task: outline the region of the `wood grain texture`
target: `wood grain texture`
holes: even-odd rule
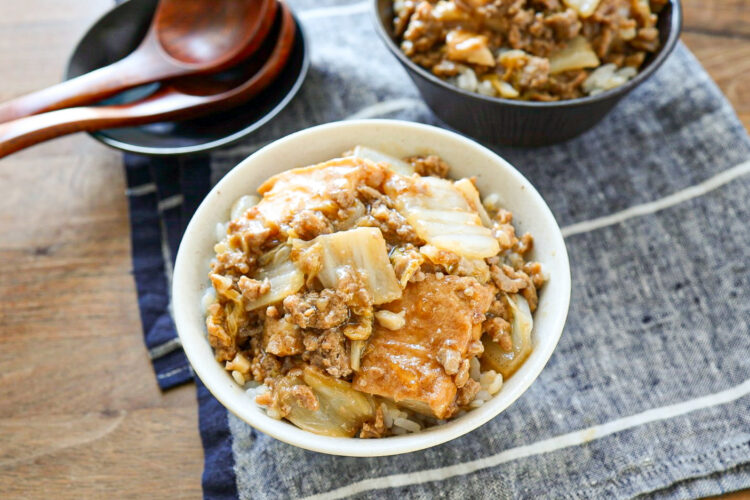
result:
[[[683,0],[685,15],[685,29],[693,32],[700,31],[722,37],[750,38],[750,22],[748,18],[750,9],[747,0]]]
[[[731,102],[747,130],[750,130],[750,3],[746,0],[683,0],[684,12],[684,23],[682,40],[694,53]]]
[[[46,143],[0,161],[0,497],[5,498],[199,498],[203,456],[199,438],[194,387],[188,386],[163,394],[158,390],[142,339],[131,267],[126,198],[120,155],[81,135]],[[0,2],[0,64],[3,68],[0,101],[55,83],[62,73],[67,55],[87,26],[112,5],[111,0],[30,0]],[[746,125],[750,129],[750,2],[743,0],[685,0],[685,40],[729,98]]]
[[[159,391],[142,338],[130,257],[129,227],[121,156],[82,135],[51,142],[0,161],[0,493],[1,498],[199,498],[203,455],[197,428],[197,413],[194,386],[186,386],[164,394]],[[30,0],[26,2],[0,2],[0,61],[4,68],[0,99],[10,98],[58,81],[68,54],[87,26],[112,5],[111,0]]]

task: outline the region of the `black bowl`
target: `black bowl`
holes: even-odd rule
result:
[[[653,74],[673,50],[679,38],[682,22],[682,12],[679,0],[671,0],[660,13],[657,26],[659,30],[661,46],[659,52],[648,57],[637,75],[625,84],[594,96],[553,102],[536,102],[505,99],[485,96],[463,90],[439,78],[413,62],[400,50],[393,32],[392,0],[373,0],[376,30],[390,50],[405,68],[427,104],[439,119],[459,131],[486,142],[514,146],[542,146],[564,141],[579,135],[596,124],[625,96]]]
[[[93,137],[112,147],[134,153],[153,155],[177,155],[198,153],[227,145],[244,137],[258,129],[279,113],[292,99],[300,87],[306,75],[309,64],[309,57],[304,35],[298,21],[294,47],[288,63],[276,80],[267,88],[247,103],[238,107],[179,122],[163,122],[134,127],[104,130],[91,133]],[[115,62],[134,50],[145,36],[151,22],[158,0],[129,0],[115,7],[96,22],[79,42],[69,61],[65,78],[71,78]],[[158,85],[154,84],[136,88],[122,93],[102,103],[109,104],[128,102],[149,95]]]

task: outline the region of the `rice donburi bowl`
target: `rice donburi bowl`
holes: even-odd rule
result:
[[[469,140],[452,133],[424,125],[386,120],[333,123],[309,129],[280,140],[256,153],[227,174],[206,197],[187,228],[176,261],[173,286],[174,317],[182,343],[195,372],[218,400],[238,417],[264,433],[300,447],[333,454],[360,456],[381,456],[424,448],[452,439],[481,425],[512,403],[538,376],[558,340],[567,309],[570,285],[566,251],[553,217],[537,192],[521,175],[496,155]],[[538,307],[532,316],[531,353],[510,378],[490,377],[488,366],[481,365],[475,407],[449,403],[443,406],[434,403],[430,414],[404,400],[402,395],[389,397],[354,389],[363,398],[358,428],[347,427],[346,434],[356,438],[334,437],[303,429],[275,412],[273,401],[254,402],[260,396],[285,398],[273,385],[255,383],[251,368],[241,380],[243,362],[238,359],[240,371],[233,367],[234,358],[217,363],[215,351],[209,343],[205,310],[219,297],[208,278],[211,259],[216,259],[217,222],[221,223],[221,240],[226,239],[232,205],[249,193],[254,193],[273,176],[301,166],[322,163],[331,158],[346,162],[357,161],[378,165],[379,160],[356,158],[380,150],[395,158],[438,155],[451,165],[450,178],[458,179],[476,176],[484,201],[498,202],[497,192],[504,206],[513,211],[518,238],[530,231],[536,238],[527,260],[543,262],[542,277],[550,277],[540,290]],[[308,385],[323,409],[331,407],[330,401],[316,393],[333,379],[354,386],[354,369],[349,375],[336,374],[336,368],[346,371],[346,365],[324,364],[321,349],[310,343],[316,336],[312,325],[295,326],[303,330],[303,354],[277,357],[288,377],[281,385],[301,396],[305,389],[294,386]],[[410,289],[415,283],[426,286],[439,278],[437,270],[419,266],[427,279],[409,282],[401,292],[401,298],[373,305],[372,330],[367,343],[377,344],[376,333],[398,324],[402,309],[406,324],[410,313],[398,304],[410,300]],[[397,275],[388,253],[390,237],[379,228],[364,225],[321,234],[306,240],[297,238],[310,247],[321,241],[315,238],[344,235],[349,231],[378,229],[386,246],[386,258]],[[461,300],[468,276],[445,269],[440,280],[455,285],[446,292]],[[296,299],[288,313],[283,301],[260,307],[264,316],[272,304],[278,309],[280,319],[306,306]],[[367,423],[382,430],[375,431],[390,437],[365,441],[357,438]],[[291,295],[308,295],[307,299],[317,298],[309,292],[323,292],[323,282],[308,285],[305,278],[304,287]],[[356,319],[364,315],[347,304],[349,320],[333,329],[363,324]],[[241,342],[240,352],[249,359],[253,355],[251,345]],[[263,292],[263,277],[251,270],[246,277],[260,282],[259,292]],[[239,212],[258,202],[259,197],[235,205]],[[476,381],[476,364],[470,361],[469,379]],[[360,370],[366,366],[367,352],[360,352]],[[284,239],[290,253],[298,251],[288,237]],[[364,150],[352,151],[353,144],[368,144]],[[455,384],[455,375],[444,374],[444,379]],[[452,416],[440,419],[437,414],[447,410]],[[491,397],[486,394],[497,389],[497,383],[502,385],[498,393]],[[448,182],[436,176],[427,182]],[[446,368],[431,354],[441,371]],[[468,346],[462,361],[471,357]],[[377,423],[378,409],[382,415],[382,424]],[[351,369],[351,348],[349,344],[348,360]],[[338,321],[333,314],[324,321]],[[269,290],[273,289],[273,279],[269,276]],[[389,331],[403,336],[409,332]],[[483,285],[476,279],[473,288]],[[322,303],[312,302],[322,311]],[[434,308],[438,313],[449,308]],[[365,418],[375,412],[375,419]],[[356,341],[344,336],[350,344]],[[304,334],[309,334],[307,347]]]
[[[501,207],[494,196],[483,201],[471,179],[448,180],[450,166],[435,155],[399,159],[359,145],[339,158],[274,175],[259,187],[260,198],[248,194],[235,202],[229,222],[220,225],[209,276],[211,283],[204,300],[207,334],[217,359],[273,418],[284,418],[304,430],[328,436],[373,438],[418,431],[480,406],[500,390],[504,378],[510,377],[531,353],[532,318],[545,277],[541,264],[525,259],[534,242],[530,234],[516,236],[511,213]]]

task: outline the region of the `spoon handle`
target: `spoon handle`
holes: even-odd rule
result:
[[[123,105],[68,108],[26,117],[0,124],[0,158],[39,143],[58,137],[78,132],[140,125],[164,120],[189,118],[203,111],[212,104],[210,100],[196,96],[187,95],[167,89],[162,89],[143,101]]]
[[[0,158],[38,143],[75,132],[134,126],[161,121],[186,119],[208,112],[229,108],[247,102],[272,83],[284,68],[291,54],[295,40],[296,24],[290,10],[282,3],[281,28],[272,52],[263,65],[250,79],[235,87],[226,88],[226,82],[220,82],[220,91],[211,79],[203,88],[195,86],[196,80],[188,79],[163,87],[146,99],[120,105],[68,108],[21,118],[5,123],[0,123]],[[213,91],[207,95],[201,95],[195,90]]]
[[[159,61],[149,51],[137,50],[128,56],[110,65],[49,87],[0,104],[0,124],[23,117],[67,107],[90,104],[129,88],[151,81],[155,68],[160,74],[169,69],[162,64],[157,67]],[[167,74],[163,77],[171,77],[176,75]]]

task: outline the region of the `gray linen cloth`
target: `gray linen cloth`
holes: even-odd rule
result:
[[[561,145],[531,150],[494,148],[530,179],[547,201],[564,231],[571,260],[573,287],[569,319],[557,349],[537,381],[517,402],[489,423],[459,439],[431,449],[402,456],[370,459],[335,457],[302,450],[262,435],[230,414],[237,488],[242,498],[356,497],[457,498],[625,498],[642,495],[670,498],[690,498],[750,487],[750,162],[750,141],[727,101],[688,50],[681,44],[658,74],[622,102],[602,123],[581,137]],[[437,124],[436,119],[422,103],[412,82],[374,33],[369,3],[325,0],[290,0],[309,36],[313,66],[299,96],[279,117],[246,142],[212,155],[213,180],[267,142],[311,125],[349,118],[388,117]]]

